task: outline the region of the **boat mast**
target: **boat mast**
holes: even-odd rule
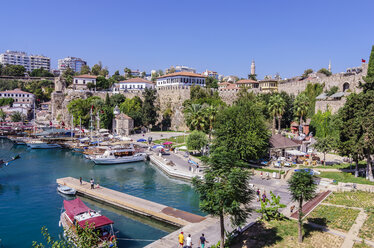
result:
[[[73,140],[73,136],[74,124],[74,117],[72,114],[71,125],[71,140]]]
[[[81,138],[82,129],[81,120],[81,115],[80,117],[80,132],[79,130],[80,138]]]
[[[99,146],[99,134],[100,124],[100,120],[99,111],[97,111],[97,146]]]
[[[36,103],[36,99],[34,102],[34,114],[33,112],[34,116],[34,135],[35,137],[36,129],[36,111],[35,107]]]
[[[90,137],[92,143],[92,135],[93,125],[92,112],[93,106],[91,106],[90,115]]]

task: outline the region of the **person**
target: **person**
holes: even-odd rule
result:
[[[260,201],[260,192],[259,187],[256,192],[257,203],[258,202]]]
[[[266,192],[265,190],[262,196],[262,201],[265,202],[267,197],[266,196]]]
[[[184,242],[184,237],[183,232],[181,232],[178,237],[179,247],[183,248]]]
[[[261,170],[260,176],[261,174],[261,178],[263,181],[263,172]]]
[[[192,248],[192,241],[191,234],[188,234],[188,237],[186,239],[186,247],[188,248]]]
[[[80,177],[79,181],[80,179],[80,185],[82,185],[82,177]]]
[[[91,178],[90,182],[91,184],[91,189],[94,189],[94,179]]]
[[[293,213],[295,206],[296,205],[292,205],[290,208],[290,213]]]
[[[200,244],[201,248],[205,248],[205,243],[209,243],[206,239],[204,235],[204,232],[200,238]]]

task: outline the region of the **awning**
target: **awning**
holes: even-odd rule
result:
[[[87,223],[89,227],[91,224],[96,228],[97,228],[108,225],[113,224],[114,222],[105,216],[99,216],[88,219],[78,222],[78,223],[83,229]]]
[[[306,153],[296,150],[287,150],[284,152],[290,155],[297,156],[302,156],[307,155]]]
[[[73,219],[74,217],[75,216],[88,211],[91,210],[91,209],[86,206],[80,199],[81,198],[76,198],[76,199],[69,201],[65,200],[63,201],[64,207],[65,210],[70,219]]]
[[[164,148],[164,146],[162,145],[155,145],[151,147],[153,148],[151,149]]]
[[[163,145],[170,145],[174,143],[172,142],[167,141],[169,142],[164,142]]]
[[[332,98],[340,98],[344,96],[346,94],[343,92],[338,92],[330,96]]]
[[[323,93],[321,94],[315,98],[318,100],[326,100],[328,97],[326,93]]]
[[[194,161],[190,159],[189,158],[188,163],[193,164],[193,165],[198,166],[198,165],[199,164]]]
[[[138,139],[137,142],[146,142],[148,140],[144,139]]]

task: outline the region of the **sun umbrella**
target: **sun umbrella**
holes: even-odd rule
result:
[[[153,148],[151,149],[164,148],[164,146],[162,145],[155,145],[151,147]]]
[[[163,145],[168,145],[173,144],[173,142],[164,142]]]
[[[138,139],[137,142],[146,142],[146,139]]]

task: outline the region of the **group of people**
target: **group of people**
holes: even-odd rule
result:
[[[95,183],[93,178],[91,178],[90,181],[91,189],[95,189],[94,188]],[[79,180],[80,181],[80,185],[82,185],[83,181],[81,176]]]
[[[178,240],[179,246],[177,247],[184,248],[192,248],[192,239],[191,234],[188,234],[187,238],[185,240],[184,234],[182,231],[178,236]],[[208,243],[209,243],[206,239],[204,235],[205,234],[202,234],[199,241],[200,245],[201,248],[205,248],[205,244]]]
[[[257,188],[256,193],[256,198],[258,203],[261,199],[262,202],[265,202],[267,198],[265,189],[262,194],[261,196],[261,192],[259,188]]]

